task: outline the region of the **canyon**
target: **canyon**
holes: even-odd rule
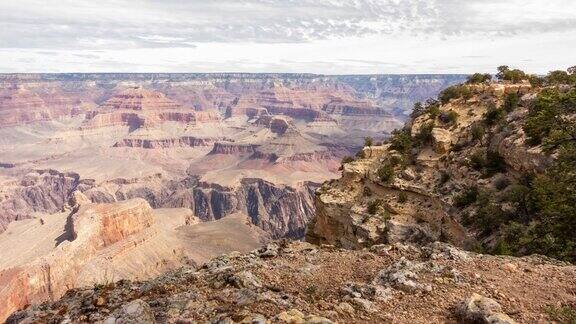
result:
[[[307,224],[315,214],[315,191],[325,181],[339,177],[342,157],[353,154],[361,147],[365,137],[383,140],[406,120],[414,102],[433,96],[444,87],[463,80],[463,75],[408,75],[330,76],[298,74],[0,74],[0,246],[6,253],[0,266],[1,299],[8,301],[0,314],[3,320],[13,311],[31,303],[58,299],[70,288],[100,284],[119,279],[143,280],[183,265],[203,263],[215,256],[234,250],[246,252],[272,239],[303,238]]]

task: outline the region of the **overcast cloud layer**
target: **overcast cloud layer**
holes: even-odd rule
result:
[[[0,72],[222,72],[226,71],[265,72],[305,72],[335,74],[368,73],[467,73],[475,71],[492,72],[497,65],[508,64],[539,73],[576,64],[576,1],[570,0],[221,0],[94,0],[1,0],[0,5]]]

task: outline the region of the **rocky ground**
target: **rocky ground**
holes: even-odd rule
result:
[[[224,323],[351,323],[393,322],[398,323],[480,322],[491,323],[541,323],[559,319],[559,310],[576,305],[576,267],[539,256],[517,258],[482,255],[463,251],[449,245],[437,242],[421,247],[399,244],[374,246],[369,249],[352,251],[328,246],[320,247],[302,242],[279,242],[270,244],[248,254],[232,253],[214,259],[200,268],[185,267],[149,281],[138,282],[122,281],[69,291],[59,301],[30,307],[11,316],[6,323],[28,323],[93,322],[116,323],[182,323],[201,322]]]

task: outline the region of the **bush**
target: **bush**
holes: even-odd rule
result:
[[[450,174],[443,170],[441,170],[440,173],[440,185],[442,185],[449,181],[451,177]]]
[[[387,164],[384,164],[378,169],[377,174],[381,182],[387,183],[391,182],[394,177],[394,169],[391,165]]]
[[[510,185],[510,180],[504,176],[501,176],[494,181],[494,185],[496,189],[500,191],[505,189],[506,188]]]
[[[556,71],[552,71],[545,77],[546,83],[551,85],[566,84],[570,84],[571,82],[571,78],[569,74],[565,71],[558,70]]]
[[[373,139],[370,137],[365,137],[364,140],[364,145],[365,147],[369,147],[373,145]]]
[[[447,104],[451,99],[462,98],[465,100],[467,100],[471,98],[472,94],[471,90],[466,86],[464,85],[455,85],[447,88],[442,91],[439,95],[439,99],[442,104]]]
[[[517,108],[519,103],[519,95],[516,93],[510,93],[505,97],[503,105],[503,109],[507,112],[511,112]]]
[[[362,159],[366,157],[364,151],[365,150],[360,149],[362,150],[360,150],[356,153],[356,157]]]
[[[479,124],[474,124],[471,129],[471,134],[473,142],[474,141],[481,141],[485,133],[485,130],[483,126]]]
[[[382,204],[383,203],[381,199],[376,199],[371,201],[370,201],[367,206],[367,211],[370,215],[374,215],[379,211],[380,207]]]
[[[497,77],[500,81],[501,80],[509,81],[513,83],[518,83],[523,80],[528,78],[528,76],[522,71],[518,69],[510,70],[511,69],[507,66],[499,66],[498,69]]]
[[[469,76],[466,82],[466,83],[471,84],[475,84],[484,83],[489,81],[493,78],[492,77],[490,74],[474,73],[473,75]]]
[[[433,137],[432,136],[432,130],[434,126],[433,122],[431,122],[421,126],[417,135],[416,136],[416,142],[420,145],[426,145],[432,142]]]
[[[576,141],[576,127],[574,122],[565,117],[576,112],[576,88],[564,93],[554,88],[550,88],[542,91],[530,109],[527,117],[524,122],[523,129],[527,136],[529,144],[534,145],[545,144],[545,149],[551,150],[556,148],[563,143]]]
[[[440,121],[441,121],[446,124],[452,125],[456,123],[459,115],[455,111],[451,110],[447,112],[445,112],[440,114]]]
[[[439,116],[440,112],[439,106],[440,105],[436,104],[428,107],[427,111],[431,119],[435,119]]]
[[[484,152],[480,150],[478,150],[474,152],[469,156],[469,166],[475,170],[480,171],[483,169],[486,163],[486,158],[485,160]]]
[[[406,129],[398,130],[393,131],[393,135],[391,139],[391,146],[390,148],[402,153],[407,153],[412,147],[412,138],[410,132],[410,130]]]
[[[344,164],[352,162],[355,160],[354,157],[350,156],[346,156],[342,158],[341,164]]]
[[[485,162],[484,167],[486,170],[486,174],[490,176],[496,173],[503,172],[507,171],[506,170],[506,166],[507,166],[504,158],[496,151],[491,151],[489,150],[486,155],[486,158]]]
[[[454,206],[457,207],[462,208],[468,206],[472,204],[477,200],[479,192],[478,187],[474,186],[473,186],[466,188],[463,192],[458,195],[454,197]]]
[[[490,107],[484,115],[484,123],[489,126],[492,126],[503,120],[505,116],[505,112],[503,109]]]
[[[404,192],[400,192],[398,196],[398,202],[401,203],[405,203],[408,199],[407,194]]]

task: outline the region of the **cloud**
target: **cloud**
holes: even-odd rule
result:
[[[153,71],[192,72],[229,71],[345,73],[412,72],[462,72],[493,69],[497,65],[527,62],[526,67],[544,72],[554,63],[561,67],[575,54],[570,42],[576,40],[576,0],[259,0],[6,0],[0,2],[0,71],[47,71]]]
[[[47,48],[54,49],[77,48],[89,49],[191,47],[196,43],[215,42],[297,43],[334,38],[359,37],[370,35],[385,35],[406,34],[418,36],[436,35],[442,37],[467,34],[501,36],[533,32],[576,31],[576,2],[571,0],[559,0],[544,2],[540,0],[338,0],[194,0],[187,1],[167,0],[69,0],[51,1],[50,5],[40,0],[22,0],[17,2],[7,1],[0,2],[0,48]]]

